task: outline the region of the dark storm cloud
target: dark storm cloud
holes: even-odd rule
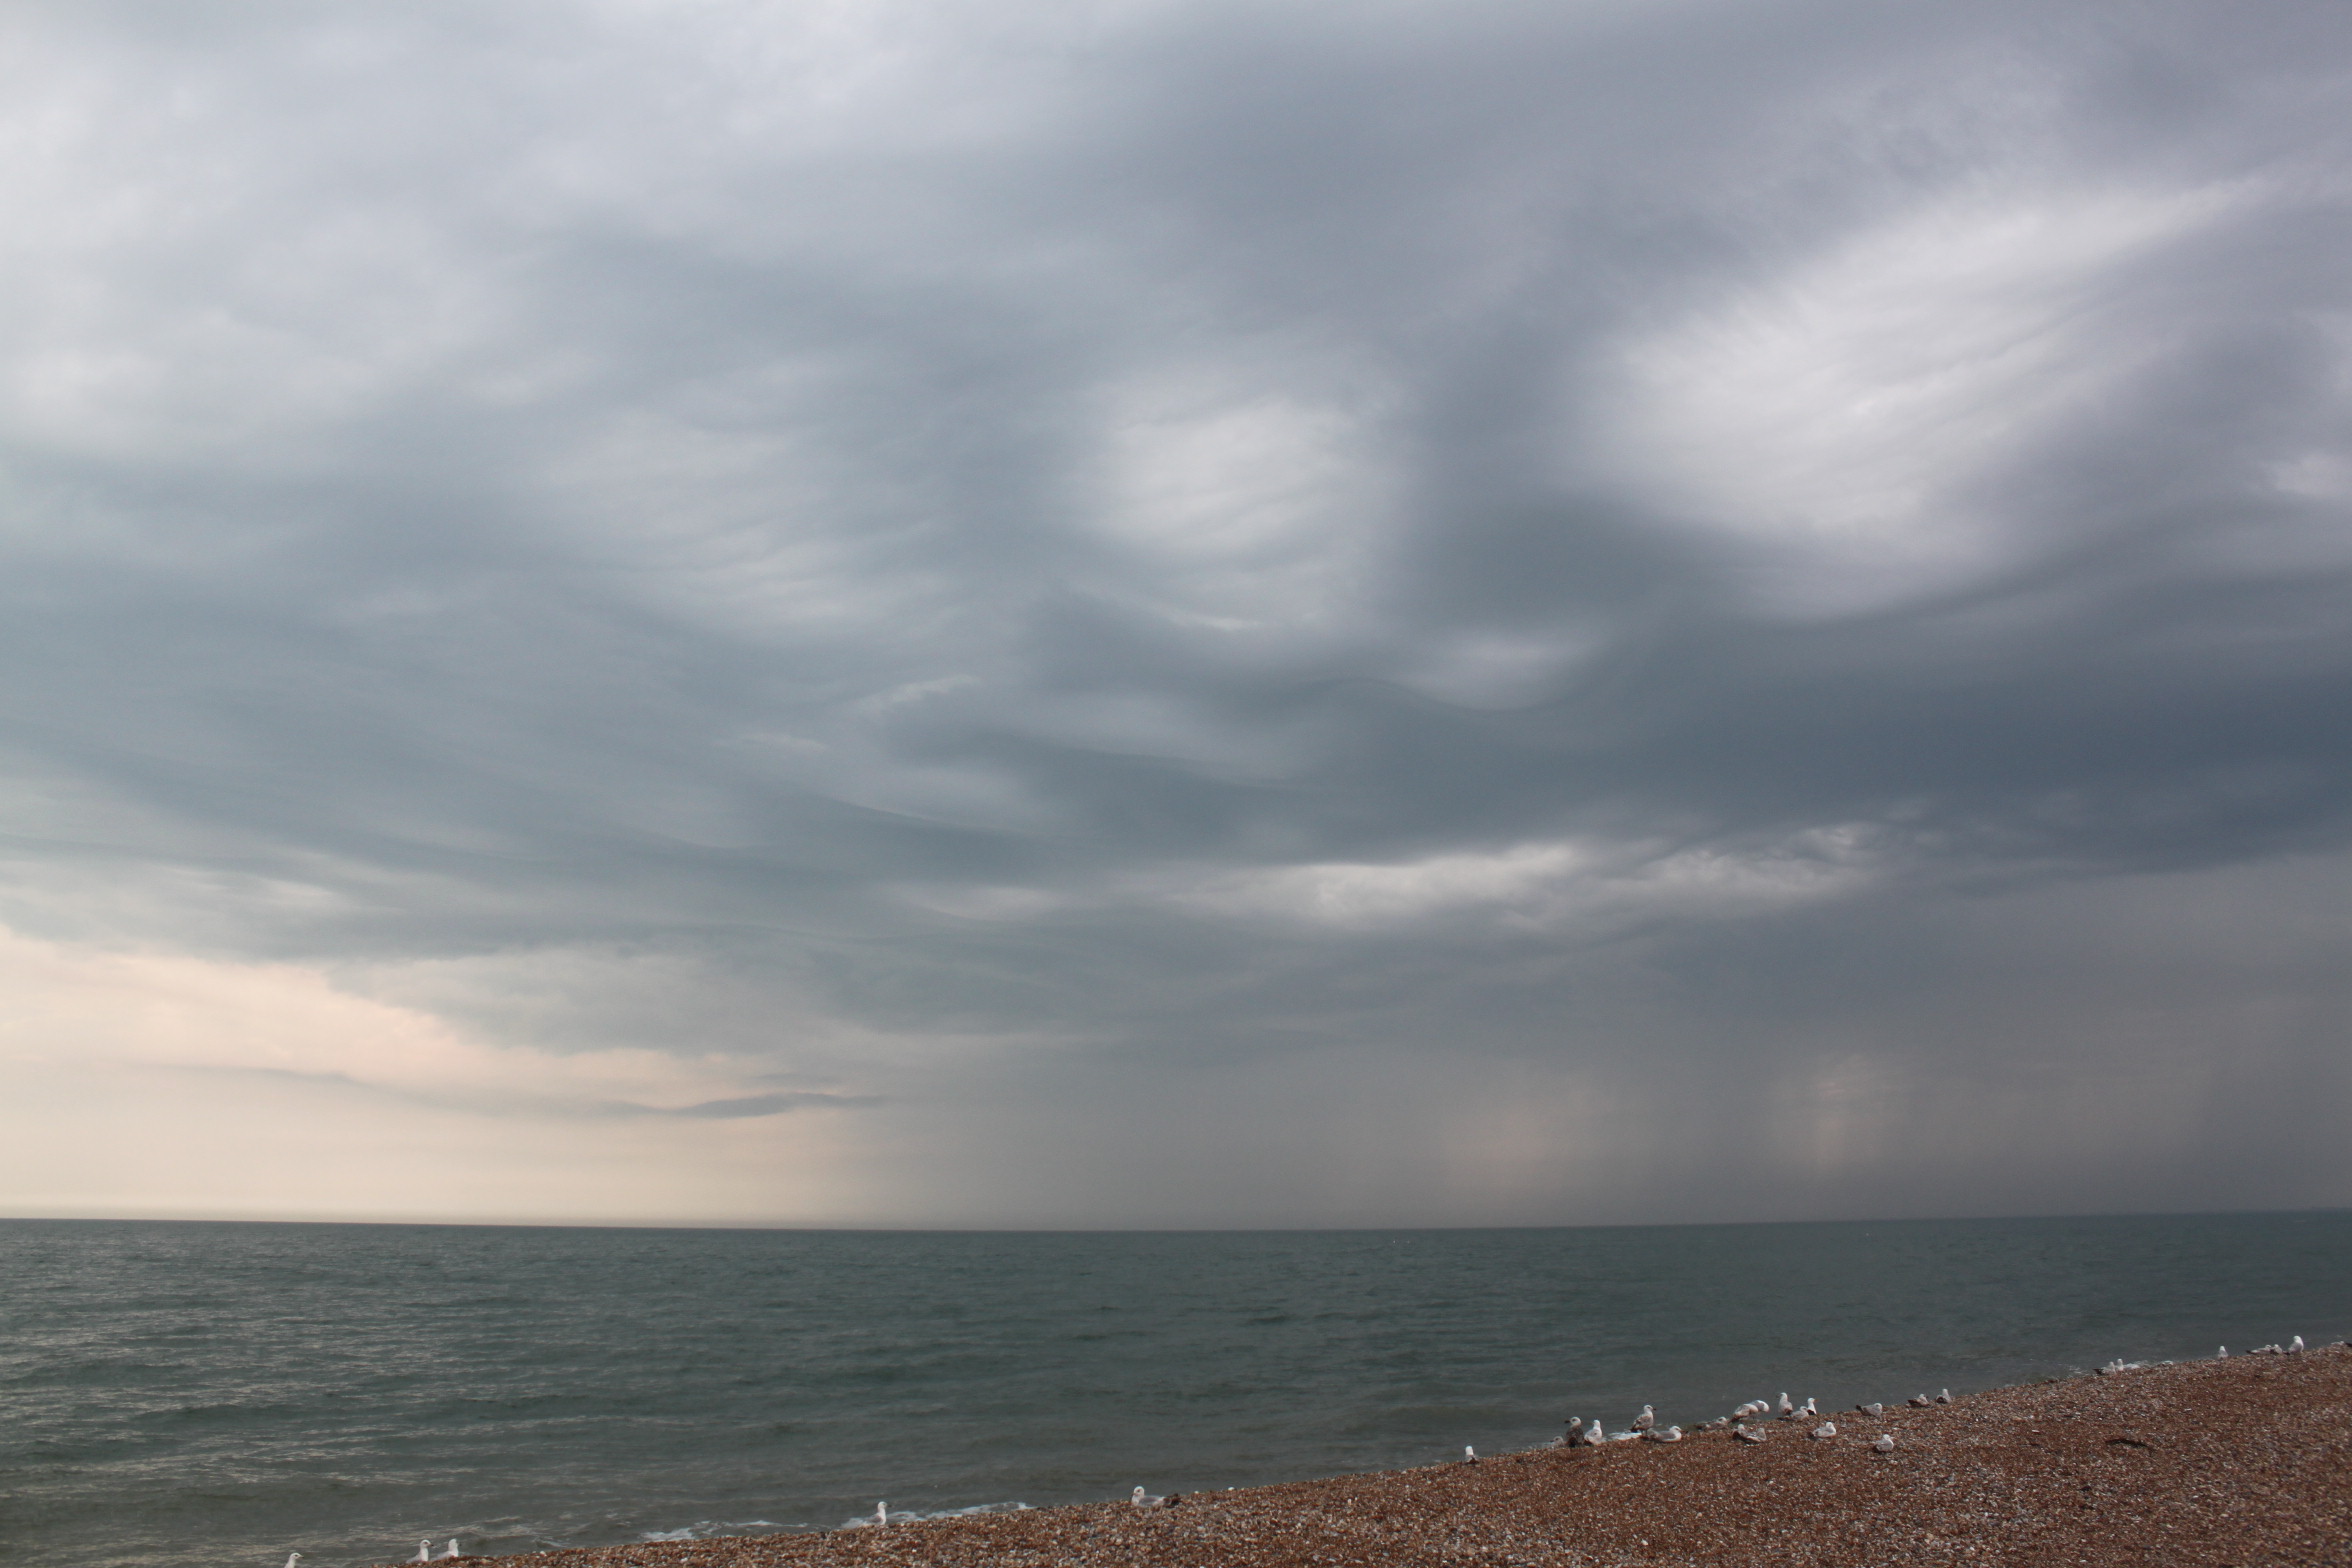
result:
[[[2262,1085],[2311,1077],[2341,1043],[2340,930],[2352,667],[2346,117],[2352,26],[2330,6],[1937,7],[1834,5],[873,7],[49,8],[14,21],[18,210],[1,406],[13,925],[48,935],[301,959],[509,1037],[770,1058],[851,1086],[707,1097],[672,1115],[735,1119],[931,1085],[934,1189],[908,1188],[906,1214],[1179,1220],[1861,1212],[1934,1102],[2000,1123],[1878,1191],[1892,1208],[2341,1199],[2347,1170],[2315,1154],[2239,1161],[2204,1188],[2163,1175],[2278,1114],[2273,1090],[2158,1092],[2236,1059]],[[1070,1118],[1137,1131],[1135,1192],[1056,1197],[1113,1152],[1038,1165],[1008,1128]],[[2293,963],[2222,940],[2197,911],[2248,902],[2335,944]],[[1626,1152],[1669,1128],[1717,1152],[1642,1189]],[[2087,1129],[2062,1159],[2015,1097],[2038,1077]],[[1557,1113],[1478,1142],[1509,1103]],[[1254,1208],[1227,1179],[1299,1193]]]

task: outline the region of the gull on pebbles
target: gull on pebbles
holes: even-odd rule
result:
[[[411,1560],[416,1563],[425,1563],[431,1561],[430,1540],[420,1540],[416,1556]]]
[[[1653,1406],[1646,1403],[1631,1424],[1635,1431],[1646,1431],[1654,1427],[1656,1419]]]
[[[1875,1418],[1883,1416],[1884,1410],[1883,1404],[1878,1402],[1872,1402],[1856,1407],[1860,1412],[1868,1414]]]
[[[1873,1441],[1871,1447],[1878,1453],[1885,1454],[1894,1452],[1896,1445],[1895,1440],[1891,1434],[1882,1434]]]
[[[1131,1496],[1131,1503],[1137,1507],[1153,1507],[1166,1505],[1170,1499],[1163,1496],[1148,1494],[1143,1486],[1134,1487]]]
[[[1743,1424],[1734,1427],[1733,1434],[1736,1440],[1747,1443],[1758,1444],[1767,1441],[1769,1433],[1763,1430],[1751,1428]]]
[[[1829,1439],[1837,1437],[1837,1429],[1834,1422],[1824,1421],[1821,1425],[1811,1430],[1808,1435],[1815,1439]]]
[[[1684,1434],[1678,1424],[1661,1429],[1648,1429],[1643,1434],[1644,1438],[1653,1442],[1669,1443],[1683,1441]]]

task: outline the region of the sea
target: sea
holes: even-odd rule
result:
[[[1750,1398],[1816,1397],[1823,1409],[2075,1374],[2113,1360],[2181,1360],[2302,1336],[2316,1345],[2352,1334],[2352,1213],[2303,1213],[1553,1229],[1172,1233],[938,1233],[0,1220],[0,1563],[12,1568],[279,1568],[292,1550],[311,1568],[409,1561],[422,1540],[480,1553],[845,1527],[885,1503],[894,1519],[1193,1491],[1444,1462],[1548,1443],[1571,1415],[1621,1427],[1646,1403],[1666,1422],[1696,1424]]]

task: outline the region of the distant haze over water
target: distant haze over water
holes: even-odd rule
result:
[[[0,1565],[274,1565],[298,1548],[311,1568],[405,1559],[423,1536],[481,1551],[837,1525],[887,1499],[895,1512],[1080,1501],[1415,1465],[1547,1442],[1570,1413],[1621,1424],[1645,1401],[1684,1424],[1784,1390],[1833,1408],[1950,1386],[1960,1392],[2126,1359],[2190,1358],[2301,1334],[2316,1343],[2352,1333],[2352,1214],[2332,1213],[1535,1230],[1185,1233],[870,1233],[0,1221]]]

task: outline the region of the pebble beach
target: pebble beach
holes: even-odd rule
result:
[[[1123,1501],[775,1536],[616,1546],[467,1560],[547,1568],[915,1568],[1345,1568],[1349,1565],[1803,1565],[1807,1568],[1883,1568],[1899,1564],[2352,1565],[2352,1348],[2138,1367],[1989,1391],[1922,1408],[1892,1402],[1881,1416],[1827,1411],[1837,1435],[1814,1438],[1815,1421],[1753,1421],[1764,1442],[1738,1441],[1728,1429],[1693,1431],[1680,1442],[1546,1448],[1424,1468],[1186,1495],[1150,1508]]]

